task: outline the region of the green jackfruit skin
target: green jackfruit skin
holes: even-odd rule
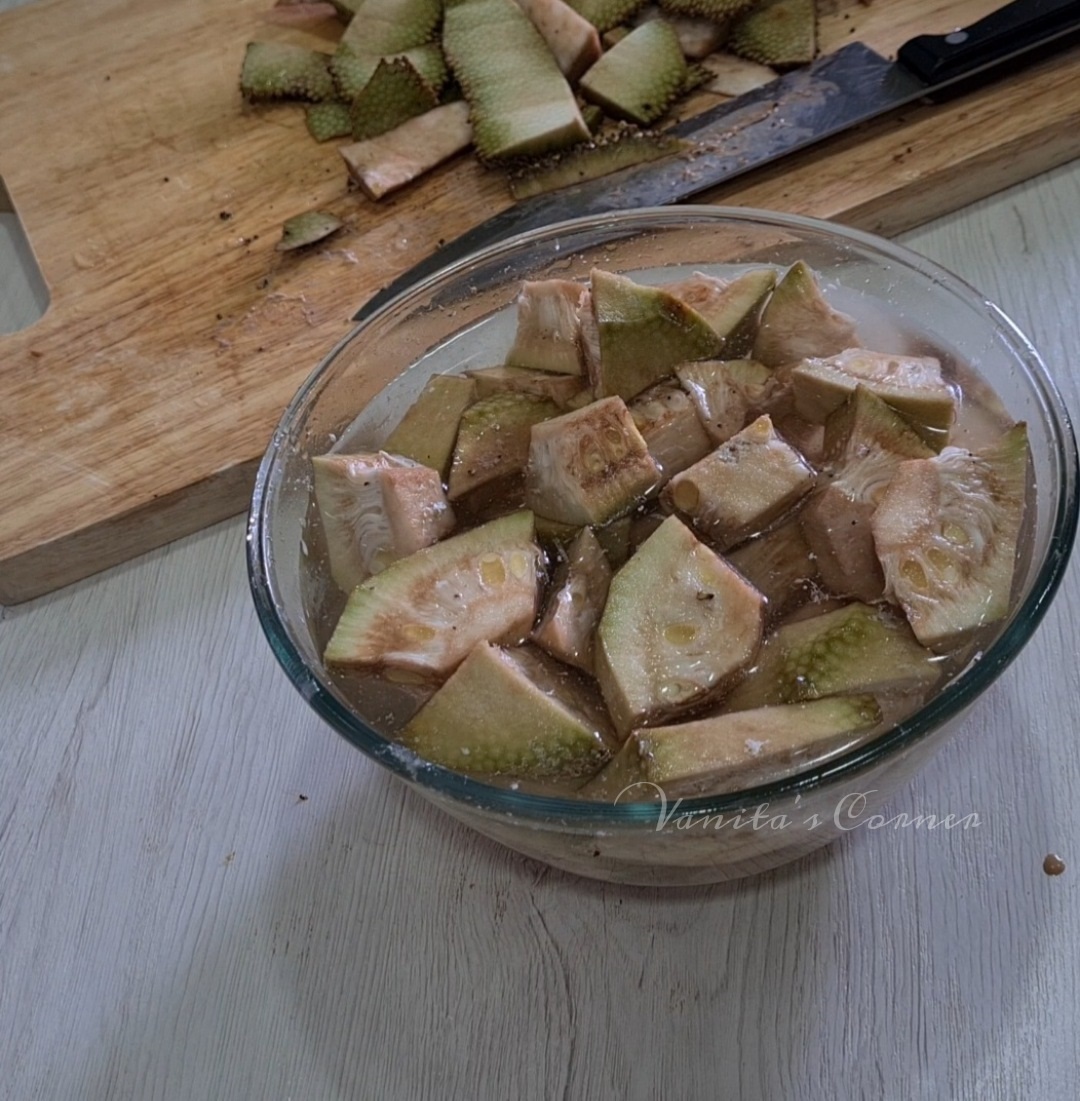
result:
[[[513,0],[447,0],[442,39],[444,55],[469,105],[475,148],[480,158],[488,161],[538,155],[588,140],[590,135],[572,91],[541,34]]]
[[[567,0],[570,6],[592,24],[602,33],[610,31],[629,20],[635,13],[645,5],[646,0]]]
[[[617,395],[628,400],[671,373],[680,363],[716,357],[722,348],[723,340],[694,309],[662,288],[638,284],[626,277],[596,269],[591,273],[592,307],[599,336],[600,357],[592,387],[598,397]]]
[[[426,84],[407,59],[402,57],[391,60],[381,60],[369,82],[353,102],[350,111],[353,139],[359,141],[375,137],[437,106],[438,98],[434,90]]]
[[[342,100],[350,104],[363,91],[377,68],[381,58],[369,55],[358,55],[349,47],[339,45],[338,49],[329,62],[329,70],[338,94]]]
[[[582,95],[601,106],[610,116],[646,126],[661,116],[675,100],[687,90],[688,68],[676,35],[670,25],[659,19],[642,24],[601,57],[581,78],[579,85]]]
[[[882,722],[882,712],[873,695],[829,698],[726,714],[672,726],[635,731],[628,744],[637,746],[647,780],[664,786],[667,796],[732,791],[771,779],[844,751]]]
[[[754,7],[760,0],[659,0],[659,6],[661,10],[672,15],[687,16],[705,19],[718,23],[723,23]]]
[[[481,642],[404,729],[401,741],[424,759],[443,766],[479,775],[508,775],[534,779],[555,778],[572,779],[592,776],[610,756],[603,734],[595,720],[600,707],[583,708],[573,692],[566,690],[555,662],[532,650],[506,650]]]
[[[449,468],[461,417],[476,395],[476,385],[473,380],[460,375],[436,374],[428,380],[419,396],[384,442],[384,450],[413,459],[437,470],[445,477]]]
[[[611,138],[603,139],[554,155],[548,160],[533,164],[521,175],[511,179],[510,187],[513,197],[518,200],[610,174],[624,168],[675,155],[693,148],[687,143],[670,136],[641,132],[627,128]]]
[[[241,73],[240,86],[243,96],[250,102],[289,99],[317,102],[335,98],[335,87],[328,68],[330,55],[291,44],[263,42],[252,42],[247,45]]]
[[[451,499],[455,499],[490,482],[520,473],[524,467],[529,453],[531,426],[559,415],[560,408],[549,399],[520,392],[503,391],[479,399],[464,411],[460,421],[448,481],[448,492]]]
[[[815,617],[782,625],[765,642],[757,666],[726,700],[725,707],[733,712],[777,704],[795,703],[833,695],[858,693],[917,692],[931,688],[941,676],[934,655],[917,642],[907,623],[864,603],[854,602]]]
[[[350,136],[352,127],[349,105],[338,100],[311,104],[305,111],[305,120],[309,132],[316,141],[321,142]]]
[[[432,41],[436,38],[442,11],[442,0],[363,0],[362,12],[347,24],[340,43],[357,54],[379,57],[394,55]]]
[[[731,52],[753,61],[779,69],[790,68],[809,63],[816,55],[816,13],[814,0],[762,0],[733,23],[727,47]]]
[[[437,93],[442,91],[449,77],[449,72],[441,46],[437,43],[428,43],[403,52],[401,56],[405,58],[428,85]]]
[[[449,74],[441,48],[437,43],[428,43],[391,55],[384,56],[360,54],[347,45],[340,45],[329,63],[329,70],[340,98],[349,103],[353,102],[363,91],[372,78],[381,61],[406,60],[429,87],[437,93],[444,87]]]

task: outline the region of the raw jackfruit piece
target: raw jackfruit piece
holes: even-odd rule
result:
[[[592,674],[594,651],[594,633],[607,598],[612,571],[603,549],[590,528],[584,527],[568,547],[556,573],[539,623],[533,632],[532,640],[555,658]]]
[[[998,443],[975,453],[951,446],[932,458],[901,462],[882,498],[872,522],[874,542],[884,570],[888,595],[900,603],[918,640],[933,649],[946,649],[981,627],[1001,621],[1008,613],[1018,544],[1023,523],[1027,487],[1028,445],[1026,426],[1021,422],[1008,431]]]
[[[477,397],[483,398],[506,392],[519,393],[553,402],[561,409],[567,408],[573,398],[581,392],[584,382],[580,376],[564,374],[521,367],[503,365],[487,368],[474,369],[466,372],[467,377],[471,378],[477,383]]]
[[[411,458],[432,468],[445,477],[448,472],[462,414],[476,398],[476,383],[463,375],[435,374],[427,381],[419,396],[406,411],[401,420],[384,442],[384,450]]]
[[[439,474],[431,468],[402,457],[382,452],[349,455],[331,454],[313,458],[315,498],[325,537],[331,575],[336,585],[347,593],[369,576],[448,535],[454,527],[454,515],[448,503]]]
[[[894,409],[861,385],[853,397],[827,418],[825,429],[825,460],[834,478],[815,492],[799,516],[802,529],[816,559],[823,582],[835,594],[870,602],[881,599],[886,582],[875,550],[871,529],[871,519],[896,470],[905,459],[933,457],[934,452]]]
[[[676,376],[693,403],[704,428],[714,444],[725,442],[745,427],[752,411],[759,409],[768,395],[774,381],[772,373],[762,365],[751,360],[707,360],[680,366],[676,370]]]
[[[642,24],[607,52],[580,78],[579,89],[584,98],[601,106],[609,116],[646,126],[659,118],[686,89],[687,66],[675,32],[661,19]]]
[[[669,380],[658,383],[632,400],[629,407],[633,420],[658,468],[664,481],[698,461],[712,450],[713,444],[700,419],[694,403],[688,394],[676,381]]]
[[[752,349],[762,308],[776,284],[776,274],[770,267],[749,271],[728,282],[699,272],[679,282],[665,285],[665,289],[695,309],[724,341],[723,350],[725,359],[746,358]]]
[[[596,269],[591,274],[591,309],[596,330],[598,361],[590,363],[588,333],[583,323],[583,343],[595,393],[599,396],[617,395],[629,400],[672,372],[676,366],[689,361],[712,358],[719,354],[724,342],[699,313],[661,287],[642,285],[624,276]]]
[[[762,637],[764,598],[717,554],[701,543],[677,517],[668,517],[614,576],[598,629],[595,661],[596,675],[617,730],[624,736],[634,727],[668,721],[722,692],[735,676],[754,661]]]
[[[764,414],[699,462],[671,479],[663,491],[662,499],[668,507],[687,518],[700,533],[723,551],[764,529],[783,514],[813,487],[816,474],[799,453],[776,434],[769,416]]]
[[[530,454],[530,435],[533,425],[559,415],[559,407],[551,400],[519,392],[502,391],[480,399],[466,409],[460,419],[448,481],[448,497],[453,501],[481,487],[521,473]]]
[[[575,375],[583,374],[580,314],[586,289],[582,284],[563,279],[524,281],[516,301],[516,327],[514,340],[506,358],[507,364]]]
[[[513,0],[446,0],[442,42],[447,61],[469,105],[476,149],[481,158],[491,160],[540,154],[589,139],[589,132],[568,84],[541,35]]]
[[[532,629],[539,596],[539,548],[535,545],[532,514],[522,510],[445,539],[391,564],[353,589],[323,655],[329,665],[378,667],[399,670],[432,679],[446,678],[480,641],[519,643]]]
[[[592,776],[610,756],[609,737],[600,705],[582,685],[572,684],[553,663],[528,649],[506,650],[483,641],[475,646],[459,667],[404,728],[400,741],[429,762],[475,775],[492,776],[504,775],[530,779],[571,779]]]
[[[811,594],[818,583],[819,573],[816,560],[802,531],[798,517],[794,518],[745,543],[726,555],[728,562],[741,572],[767,599],[769,616],[774,619]]]
[[[635,731],[631,740],[641,759],[644,778],[662,787],[668,797],[725,793],[777,780],[837,756],[859,745],[882,721],[881,709],[872,695],[827,698],[725,714],[684,723]]]
[[[772,367],[793,363],[808,357],[830,356],[860,344],[854,319],[832,307],[823,294],[813,271],[802,261],[798,261],[789,268],[764,307],[752,352],[752,358]]]
[[[756,666],[723,703],[726,710],[736,711],[846,694],[907,694],[929,691],[941,677],[936,656],[917,642],[907,623],[883,609],[855,602],[831,611],[783,624],[766,640]]]
[[[601,525],[631,510],[660,480],[660,473],[623,400],[614,396],[533,425],[525,475],[526,505],[540,515],[565,523]]]
[[[871,391],[903,415],[920,435],[938,451],[945,444],[956,413],[956,399],[953,389],[943,378],[939,361],[934,357],[891,355],[858,348],[849,349],[826,358],[808,358],[795,367],[790,375],[797,413],[810,422],[822,422],[862,386]]]

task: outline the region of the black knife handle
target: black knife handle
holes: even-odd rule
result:
[[[920,35],[903,44],[896,55],[900,64],[926,83],[937,98],[944,94],[968,90],[977,83],[1035,59],[1047,47],[1061,48],[1065,36],[1080,35],[1080,0],[1015,0],[969,26],[944,35]]]

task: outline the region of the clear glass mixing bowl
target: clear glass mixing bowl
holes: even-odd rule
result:
[[[1073,544],[1077,520],[1077,452],[1068,414],[1036,350],[999,309],[956,277],[908,250],[864,233],[812,219],[744,209],[685,206],[605,214],[528,232],[484,250],[418,283],[363,321],[320,363],[284,413],[259,469],[248,528],[249,577],[258,615],[273,650],[300,693],[326,722],[363,752],[452,815],[515,850],[580,875],[635,884],[689,884],[719,882],[768,869],[805,854],[872,816],[928,760],[1031,637],[1056,591]],[[834,304],[855,315],[877,349],[915,333],[979,372],[1014,419],[1028,422],[1034,474],[1034,507],[1018,564],[1011,612],[988,647],[921,710],[871,742],[820,765],[749,790],[676,802],[591,802],[529,794],[494,785],[421,761],[386,737],[380,705],[345,691],[320,660],[331,588],[311,539],[311,457],[329,450],[363,411],[369,425],[392,427],[402,410],[380,396],[388,383],[412,368],[402,395],[416,394],[431,371],[491,365],[512,334],[512,304],[523,278],[585,278],[594,266],[650,278],[663,268],[670,279],[697,269],[722,274],[761,264],[788,265],[800,258],[816,270]]]

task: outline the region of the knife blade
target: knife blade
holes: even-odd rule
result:
[[[950,98],[1012,71],[1080,38],[1080,0],[1015,0],[973,24],[943,35],[918,35],[901,46],[893,63],[860,42],[851,43],[801,69],[794,70],[761,87],[690,118],[666,131],[687,143],[684,152],[522,200],[441,247],[380,290],[353,317],[361,322],[411,285],[486,246],[522,232],[577,217],[642,207],[674,204],[745,173],[917,101]]]

